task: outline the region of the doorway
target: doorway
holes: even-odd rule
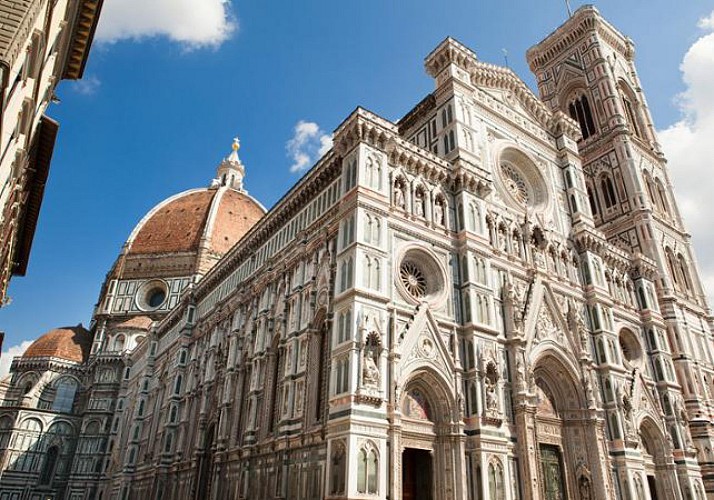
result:
[[[650,493],[650,499],[653,500],[658,500],[657,494],[656,479],[654,475],[647,475],[647,480]]]
[[[545,500],[565,500],[566,498],[564,486],[562,460],[561,454],[559,448],[555,446],[542,445],[540,450],[542,471],[543,475],[543,490]]]
[[[402,500],[433,500],[432,483],[432,476],[433,472],[431,451],[426,450],[410,448],[405,448],[403,452],[402,461]]]

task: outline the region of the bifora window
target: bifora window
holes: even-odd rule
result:
[[[583,140],[587,139],[596,133],[593,117],[587,96],[583,95],[574,99],[569,105],[568,109],[570,117],[579,123]]]

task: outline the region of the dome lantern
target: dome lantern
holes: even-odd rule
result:
[[[245,174],[245,168],[238,155],[240,147],[240,141],[238,137],[234,138],[231,147],[232,151],[218,166],[216,178],[212,182],[211,187],[227,186],[238,191],[244,192],[243,181]]]

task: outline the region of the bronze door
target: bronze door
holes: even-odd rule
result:
[[[432,500],[432,460],[430,452],[426,450],[407,448],[403,450],[402,465],[402,500]]]
[[[545,500],[565,500],[566,496],[564,487],[563,472],[561,456],[559,449],[554,446],[541,446],[541,468],[543,476],[542,480],[543,484],[543,491]]]

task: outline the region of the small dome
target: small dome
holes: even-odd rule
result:
[[[92,334],[81,325],[73,327],[63,327],[51,330],[40,337],[30,345],[22,356],[22,359],[51,357],[58,358],[68,361],[80,363],[84,362],[88,357],[90,352],[92,341]]]
[[[127,243],[127,255],[196,252],[204,240],[208,249],[222,254],[232,247],[265,213],[264,208],[255,200],[244,192],[224,187],[186,191],[168,199],[158,205],[140,222]]]

